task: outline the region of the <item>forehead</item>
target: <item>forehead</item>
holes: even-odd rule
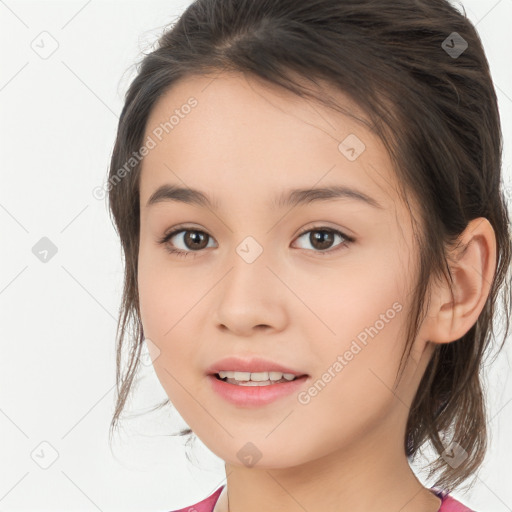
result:
[[[144,156],[141,166],[140,194],[142,206],[156,188],[167,183],[210,191],[218,191],[214,195],[224,201],[247,201],[247,197],[266,197],[271,189],[277,192],[291,188],[310,188],[336,184],[361,189],[384,204],[396,201],[395,177],[388,154],[379,138],[368,130],[361,122],[327,108],[312,100],[302,98],[284,90],[238,73],[187,77],[172,86],[154,105],[146,126],[144,141],[151,139],[153,148]],[[340,92],[331,89],[329,93],[344,107],[361,118],[367,118],[351,100]]]

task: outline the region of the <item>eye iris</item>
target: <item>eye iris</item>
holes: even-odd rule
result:
[[[329,248],[332,245],[334,237],[334,233],[327,231],[315,231],[310,233],[310,240],[314,248],[323,249]],[[316,246],[316,242],[320,241],[320,247]],[[327,239],[327,244],[326,242]]]
[[[194,243],[196,243],[202,239],[203,243],[206,239],[206,234],[198,231],[186,231],[185,234],[185,243],[187,247],[192,248],[193,248]],[[204,248],[208,244],[205,244],[199,247],[196,246],[195,249],[200,249]],[[189,242],[192,240],[192,243]]]

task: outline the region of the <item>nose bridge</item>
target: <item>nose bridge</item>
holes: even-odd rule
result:
[[[218,321],[231,329],[241,332],[252,328],[258,325],[266,325],[281,329],[285,314],[284,302],[285,298],[282,293],[276,293],[277,289],[283,285],[270,269],[272,265],[270,255],[254,237],[248,235],[235,249],[234,253],[229,260],[229,270],[219,291],[221,296],[216,300],[217,316]]]
[[[229,264],[231,269],[226,279],[223,295],[228,300],[232,295],[235,300],[240,299],[264,300],[265,296],[269,294],[269,277],[273,277],[268,267],[269,263],[269,252],[252,236],[247,236],[236,247],[233,255],[230,259]]]

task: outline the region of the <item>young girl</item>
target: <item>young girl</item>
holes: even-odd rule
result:
[[[119,125],[109,173],[109,202],[126,258],[125,285],[118,334],[118,401],[111,428],[116,426],[146,345],[159,379],[171,402],[193,432],[225,463],[227,482],[204,500],[180,511],[217,512],[368,512],[461,512],[470,510],[449,493],[478,470],[486,449],[486,417],[479,371],[496,322],[499,291],[503,292],[506,318],[498,319],[509,332],[511,238],[501,175],[502,142],[496,96],[481,42],[471,22],[445,0],[196,0],[161,38],[155,51],[145,56],[127,93]],[[429,470],[438,477],[433,488],[423,486],[409,464],[427,442],[437,455]],[[132,321],[134,329],[127,372],[120,372],[121,351]]]

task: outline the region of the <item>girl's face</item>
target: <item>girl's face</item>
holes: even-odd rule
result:
[[[146,127],[140,188],[140,243],[138,279],[142,324],[157,375],[176,410],[204,443],[225,462],[272,468],[295,466],[341,450],[359,455],[366,449],[372,458],[390,447],[401,454],[408,410],[433,347],[420,332],[402,382],[392,391],[403,350],[414,276],[417,270],[413,231],[407,207],[400,201],[389,157],[379,139],[354,120],[241,75],[226,74],[214,77],[195,77],[180,81],[156,103]],[[208,368],[226,356],[261,357],[306,375],[292,392],[265,404],[234,404],[214,390]],[[212,201],[210,206],[193,200],[196,196],[160,194],[158,200],[148,201],[161,186],[195,189]],[[339,192],[292,193],[295,189],[331,189]],[[337,92],[339,101],[360,115],[354,104]],[[179,231],[164,243],[158,242],[174,230]]]

